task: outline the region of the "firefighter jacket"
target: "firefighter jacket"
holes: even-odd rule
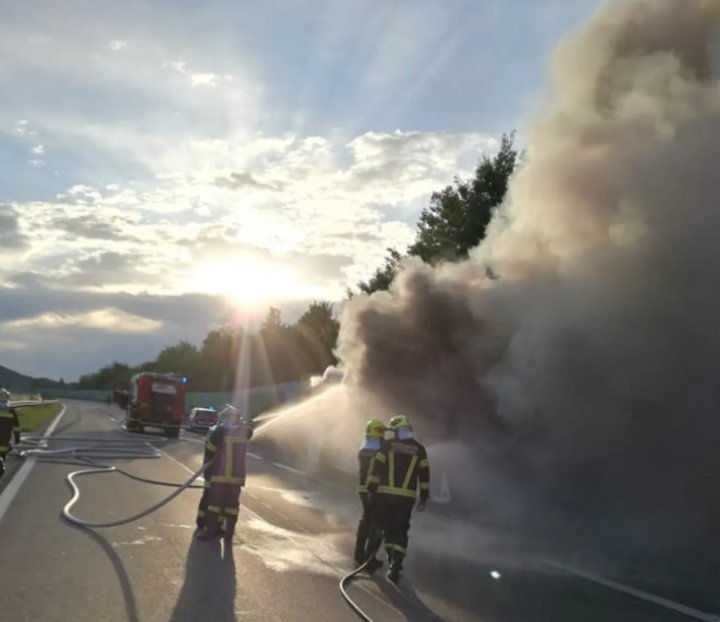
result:
[[[381,448],[372,460],[368,482],[368,488],[370,492],[376,492],[382,495],[395,495],[415,499],[419,487],[420,493],[420,499],[424,501],[428,498],[430,477],[429,464],[425,447],[413,438],[400,440],[396,439],[385,440]]]
[[[10,407],[0,407],[0,456],[6,454],[10,449],[10,442],[13,437],[16,444],[20,442],[20,433],[21,429],[17,413],[15,409]]]
[[[218,423],[209,432],[205,447],[204,463],[212,462],[205,470],[205,480],[211,484],[222,483],[229,484],[244,485],[246,476],[246,446],[253,433],[251,427],[244,424],[232,425],[225,423]]]
[[[358,493],[368,493],[368,480],[371,462],[374,457],[380,448],[383,441],[381,438],[367,438],[358,452],[359,472],[359,478]]]

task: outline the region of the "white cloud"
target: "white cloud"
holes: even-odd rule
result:
[[[29,165],[35,168],[43,168],[46,166],[46,162],[44,160],[38,159],[32,159],[28,161]]]
[[[0,351],[14,351],[25,350],[29,348],[28,344],[22,341],[18,340],[14,340],[2,339],[0,342]]]
[[[406,248],[415,237],[414,222],[431,195],[457,176],[471,173],[482,151],[495,149],[496,141],[483,135],[430,132],[366,133],[349,141],[315,136],[254,136],[249,141],[198,140],[167,146],[171,153],[167,159],[160,157],[155,185],[113,183],[100,187],[74,185],[51,202],[18,203],[13,206],[32,250],[20,271],[43,274],[46,287],[83,291],[176,294],[192,290],[217,293],[251,256],[259,272],[278,282],[278,288],[264,288],[266,298],[280,296],[285,288],[289,298],[319,296],[340,299],[347,288],[368,275],[381,264],[387,247]],[[296,268],[296,286],[281,285],[281,266]],[[108,267],[110,258],[123,261],[122,269]],[[227,285],[227,294],[239,298],[233,286]],[[202,275],[221,273],[212,280]]]
[[[131,314],[115,308],[108,308],[92,311],[72,314],[46,313],[36,316],[9,321],[2,324],[4,330],[19,331],[50,330],[72,328],[92,329],[118,333],[154,332],[163,327],[161,322]]]
[[[163,63],[164,67],[170,68],[188,78],[191,86],[215,86],[222,82],[232,82],[234,78],[232,74],[224,74],[222,75],[212,72],[193,71],[189,69],[185,61],[172,61]]]
[[[121,40],[112,40],[107,44],[106,48],[114,52],[117,52],[127,48],[127,41]]]
[[[212,86],[218,84],[221,78],[217,74],[211,73],[191,73],[189,74],[191,85],[196,86],[208,85]]]
[[[37,132],[33,129],[31,127],[28,120],[23,119],[18,121],[15,125],[12,130],[12,134],[16,136],[23,137],[32,137],[37,135]]]
[[[44,146],[40,144],[30,149],[31,153],[35,154],[36,155],[43,155],[45,152],[45,148]]]

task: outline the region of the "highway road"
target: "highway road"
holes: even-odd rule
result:
[[[350,622],[357,619],[340,597],[337,580],[351,567],[350,556],[358,506],[354,492],[334,484],[319,482],[255,452],[248,458],[249,480],[241,498],[241,518],[232,547],[192,539],[198,491],[188,491],[154,514],[129,525],[90,532],[68,525],[58,514],[70,495],[64,476],[78,467],[36,462],[19,488],[5,479],[0,497],[0,580],[3,617],[13,621],[86,622],[276,621]],[[430,510],[414,519],[406,576],[398,589],[387,582],[383,573],[356,581],[350,588],[359,605],[377,622],[418,621],[520,622],[619,621],[676,622],[713,617],[642,592],[632,593],[632,587],[607,582],[601,577],[583,577],[532,554],[531,549],[506,534],[489,533],[482,525],[470,526]],[[114,474],[81,478],[82,498],[75,513],[92,520],[115,519],[138,511],[167,495],[169,489],[144,485]],[[151,431],[143,437],[163,450],[161,459],[124,461],[123,467],[142,476],[180,482],[201,465],[202,437],[183,432],[180,439],[167,441]],[[110,439],[126,434],[118,427],[122,414],[117,407],[69,400],[53,435],[103,435]]]

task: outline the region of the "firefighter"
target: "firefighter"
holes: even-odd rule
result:
[[[16,410],[10,404],[10,394],[5,388],[0,388],[0,478],[5,473],[5,458],[11,447],[11,438],[15,445],[19,444],[21,428]]]
[[[202,540],[214,539],[222,535],[228,541],[232,540],[239,513],[239,498],[246,474],[245,468],[246,446],[253,433],[251,425],[247,422],[238,409],[228,404],[223,407],[218,414],[219,423],[210,429],[206,442],[204,462],[207,466],[205,470],[205,486],[199,507],[197,520],[198,530],[197,537]]]
[[[377,419],[372,419],[366,423],[365,437],[358,454],[359,468],[359,481],[358,490],[363,512],[357,528],[354,558],[357,564],[361,565],[367,561],[369,556],[373,554],[379,543],[376,538],[378,527],[373,505],[369,502],[368,483],[369,470],[372,459],[380,448],[384,439],[386,428],[384,423]],[[368,570],[373,571],[383,565],[381,560],[375,558],[368,566]]]
[[[389,427],[394,436],[384,441],[381,448],[371,462],[368,489],[373,498],[371,503],[377,502],[377,507],[380,525],[384,532],[385,546],[390,567],[386,577],[395,583],[400,578],[407,549],[411,514],[419,491],[418,511],[424,511],[429,495],[430,472],[426,448],[413,437],[413,431],[407,416],[399,415],[390,420]]]

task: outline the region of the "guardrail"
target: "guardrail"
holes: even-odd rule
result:
[[[12,407],[37,406],[51,403],[55,403],[60,400],[46,400],[40,399],[42,400],[28,400],[10,401],[9,404]]]

